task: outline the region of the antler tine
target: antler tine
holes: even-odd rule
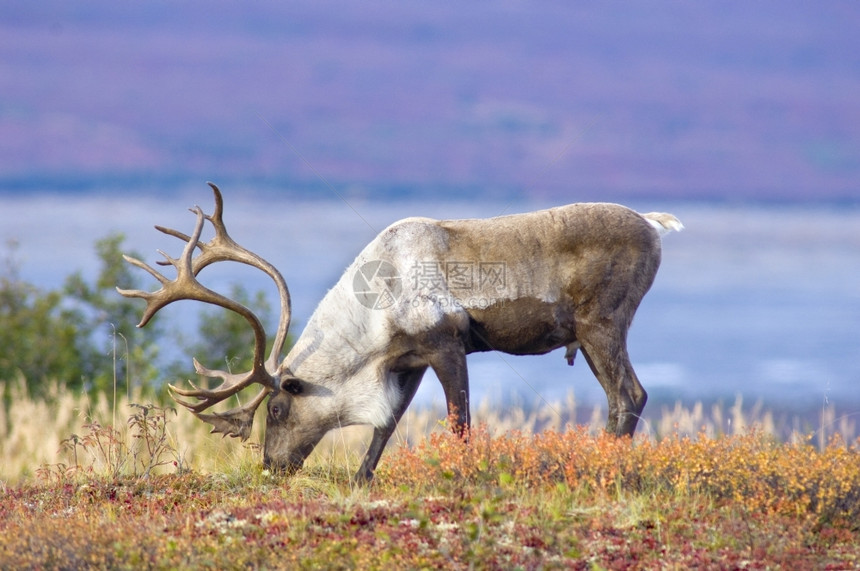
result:
[[[238,437],[245,441],[249,436],[255,412],[263,400],[272,391],[273,381],[262,363],[256,363],[251,371],[243,374],[234,374],[219,370],[208,369],[194,359],[195,370],[200,375],[211,378],[222,378],[222,382],[216,389],[202,389],[189,380],[192,389],[182,389],[172,385],[168,385],[173,400],[189,410],[199,418],[213,425],[212,432]],[[264,386],[253,399],[244,405],[222,412],[216,412],[204,415],[203,411],[232,396],[254,383],[259,383]],[[188,402],[178,397],[195,397],[199,402]]]
[[[285,343],[291,319],[291,298],[286,282],[281,274],[273,265],[263,258],[236,243],[228,234],[223,218],[223,198],[220,189],[214,183],[208,182],[214,193],[215,204],[213,214],[206,217],[212,224],[216,234],[211,241],[201,247],[205,256],[208,248],[214,261],[223,260],[231,260],[243,263],[259,269],[271,277],[278,289],[281,311],[273,345],[266,363],[268,370],[272,372],[275,370]]]
[[[212,216],[203,213],[204,218],[212,223],[217,235],[210,242],[201,244],[198,239],[195,244],[201,251],[201,255],[192,260],[193,272],[195,276],[206,266],[219,261],[232,260],[229,254],[243,251],[248,254],[254,255],[243,248],[230,238],[223,222],[223,198],[219,188],[214,183],[208,182],[209,186],[213,189],[215,197],[215,209]],[[155,228],[162,233],[178,238],[186,242],[192,242],[192,237],[174,229],[156,225]],[[159,265],[166,265],[170,262],[159,261]],[[199,207],[194,207],[191,211],[196,213]]]
[[[163,284],[168,282],[170,280],[159,272],[147,264],[133,257],[123,254],[123,259],[129,263],[146,271]],[[121,291],[130,292],[135,291],[139,292],[141,290],[123,290]]]
[[[204,415],[203,411],[234,394],[233,387],[241,385],[247,375],[232,374],[203,367],[195,358],[194,365],[197,373],[207,377],[219,377],[223,379],[222,385],[213,390],[199,388],[189,380],[192,390],[182,389],[169,384],[168,387],[175,402],[185,407],[202,420],[209,423],[213,426],[212,432],[237,437],[245,440],[249,437],[256,409],[270,392],[271,387],[265,387],[248,403],[225,412],[216,412]],[[191,397],[196,398],[200,401],[196,403],[183,400],[178,397]]]
[[[193,412],[198,413],[234,394],[232,387],[241,384],[249,373],[235,374],[219,370],[208,369],[199,363],[195,357],[193,363],[197,374],[211,378],[217,377],[222,379],[221,385],[214,389],[204,389],[197,386],[192,382],[188,381],[192,389],[182,389],[169,384],[171,392],[183,397],[196,397],[200,402],[192,403],[185,402],[173,397],[176,402],[184,406]]]
[[[160,309],[172,302],[181,299],[198,299],[190,295],[197,289],[194,285],[206,290],[194,278],[192,271],[191,256],[194,246],[199,239],[205,220],[203,212],[198,206],[191,210],[197,213],[197,222],[193,235],[188,238],[187,243],[180,258],[176,260],[159,249],[159,253],[166,258],[161,264],[174,266],[177,272],[177,277],[173,282],[150,266],[141,261],[126,255],[122,256],[130,263],[145,270],[158,280],[163,286],[155,292],[149,292],[141,290],[129,290],[117,288],[118,293],[124,296],[144,299],[147,305],[138,327],[144,327]],[[214,292],[208,291],[215,296],[222,297]],[[189,286],[189,291],[185,292],[185,286]]]
[[[201,404],[195,405],[179,399],[175,394],[186,395],[194,391],[184,391],[173,386],[169,385],[174,400],[187,408],[198,418],[212,425],[212,433],[221,433],[225,436],[240,437],[243,441],[249,438],[256,410],[270,392],[270,388],[264,388],[250,401],[244,405],[237,407],[225,412],[215,412],[211,414],[201,413],[212,404]]]

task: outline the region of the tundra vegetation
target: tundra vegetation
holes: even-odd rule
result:
[[[860,451],[855,416],[837,413],[830,404],[810,418],[786,418],[744,403],[653,407],[632,439],[604,435],[605,410],[583,410],[572,397],[537,408],[476,406],[468,443],[451,433],[444,408],[406,411],[370,486],[354,486],[350,477],[363,456],[372,429],[352,427],[331,432],[298,472],[288,478],[260,467],[261,429],[254,432],[244,446],[208,433],[204,424],[167,406],[157,373],[141,365],[132,369],[133,384],[123,384],[129,361],[158,345],[124,330],[93,326],[98,318],[117,323],[107,307],[96,312],[80,293],[88,291],[99,300],[97,283],[47,293],[8,278],[3,284],[3,321],[12,320],[9,290],[26,290],[15,311],[81,312],[67,341],[92,350],[94,371],[18,369],[3,373],[4,400],[0,415],[0,568],[399,568],[570,568],[574,569],[707,568],[849,569],[860,566]],[[47,335],[51,328],[20,320],[22,330]],[[222,359],[241,358],[221,345]]]

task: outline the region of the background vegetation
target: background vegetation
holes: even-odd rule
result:
[[[171,379],[189,377],[192,373],[189,360],[171,363],[160,355],[159,345],[167,343],[178,344],[185,352],[195,355],[204,363],[223,363],[240,369],[249,363],[253,337],[245,321],[237,315],[213,308],[201,309],[196,334],[166,333],[156,318],[144,328],[136,327],[142,313],[143,302],[118,296],[114,288],[139,289],[155,288],[154,283],[143,283],[146,275],[123,261],[123,235],[112,234],[96,242],[95,247],[101,266],[95,281],[89,281],[79,272],[69,276],[60,289],[45,290],[20,279],[15,242],[9,242],[0,277],[0,380],[8,406],[10,383],[23,382],[30,397],[48,398],[53,384],[58,382],[68,389],[85,392],[96,398],[107,392],[129,393],[131,387],[143,388],[147,393],[165,377]],[[270,309],[262,292],[251,295],[239,284],[232,286],[231,296],[255,310],[266,325]]]

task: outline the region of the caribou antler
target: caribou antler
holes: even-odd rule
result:
[[[206,377],[223,379],[216,389],[202,389],[190,382],[192,389],[182,389],[169,385],[173,400],[189,409],[199,418],[213,425],[213,432],[239,437],[243,440],[249,438],[255,410],[275,386],[274,374],[285,342],[291,315],[290,297],[286,282],[276,268],[259,256],[237,244],[228,234],[223,219],[223,198],[217,186],[209,182],[215,196],[215,209],[212,215],[206,215],[198,205],[190,210],[198,216],[194,231],[190,237],[176,230],[155,226],[160,232],[182,239],[186,244],[178,260],[159,250],[165,260],[156,262],[161,265],[172,265],[176,270],[178,276],[172,281],[144,262],[124,255],[126,261],[147,271],[161,283],[162,287],[154,292],[116,288],[120,295],[144,299],[147,305],[138,327],[143,327],[163,307],[177,300],[195,300],[220,306],[240,314],[252,327],[255,338],[253,365],[250,372],[238,374],[204,368],[195,358],[194,365],[197,373]],[[281,311],[277,332],[269,357],[265,359],[266,335],[262,324],[253,312],[243,305],[203,286],[196,277],[201,270],[210,264],[221,261],[233,261],[243,263],[262,270],[274,280],[279,292]],[[203,414],[203,411],[255,383],[263,384],[263,389],[247,404],[222,413]],[[216,235],[208,242],[200,243],[200,236],[207,219],[213,225]],[[199,402],[194,403],[183,400],[177,396],[197,398]],[[199,247],[201,253],[196,257],[192,256]]]

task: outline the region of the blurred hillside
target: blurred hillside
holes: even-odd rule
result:
[[[331,199],[332,191],[374,197],[524,197],[573,200],[641,198],[746,199],[855,199],[860,189],[860,6],[847,2],[651,3],[461,3],[266,1],[249,5],[217,2],[75,3],[53,0],[35,3],[13,0],[0,4],[0,192],[172,191],[204,180]]]

